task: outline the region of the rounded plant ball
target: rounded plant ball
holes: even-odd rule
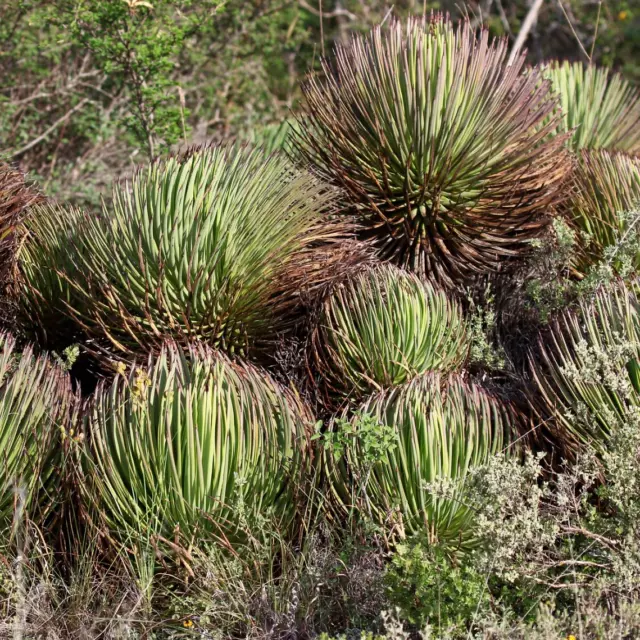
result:
[[[101,509],[117,536],[160,536],[172,541],[178,533],[182,544],[196,538],[238,540],[248,531],[263,519],[284,532],[296,513],[296,492],[300,489],[307,460],[309,419],[304,407],[296,398],[255,367],[230,361],[220,354],[201,346],[183,350],[173,343],[165,346],[146,366],[127,369],[124,364],[113,383],[100,385],[87,413],[86,429],[90,436],[89,462]]]
[[[445,292],[409,273],[391,265],[383,265],[360,273],[335,289],[324,304],[317,339],[320,367],[330,385],[344,393],[360,395],[401,384],[428,370],[450,371],[462,364],[468,351],[467,332],[462,310]]]
[[[472,469],[487,463],[493,455],[507,449],[512,439],[515,421],[511,407],[477,385],[463,380],[460,376],[428,373],[402,386],[373,396],[363,403],[348,423],[336,421],[333,440],[341,438],[335,433],[349,433],[348,444],[338,454],[330,447],[325,451],[324,462],[333,497],[340,512],[366,514],[392,534],[401,536],[425,532],[430,540],[466,550],[474,545],[473,514],[460,498],[464,480]],[[447,482],[452,492],[441,497],[434,494],[428,485]]]
[[[345,237],[347,225],[326,219],[335,205],[335,189],[321,183],[309,173],[294,168],[286,158],[238,145],[193,149],[185,154],[155,162],[138,172],[130,183],[116,185],[111,203],[105,204],[100,215],[82,214],[59,207],[41,207],[32,221],[29,243],[25,248],[23,271],[30,307],[42,316],[59,314],[70,318],[96,348],[122,356],[158,350],[166,339],[173,339],[185,344],[197,339],[231,354],[243,354],[276,341],[294,322],[302,291],[323,282],[328,272],[317,247],[335,244]]]

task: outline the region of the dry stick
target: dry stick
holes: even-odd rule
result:
[[[558,3],[579,46],[589,62],[591,62],[591,58],[585,48],[576,32],[574,27],[569,17],[562,1],[563,0],[558,0]]]
[[[323,13],[322,0],[318,0],[319,10],[320,31],[321,39],[321,47],[322,57],[325,57],[324,39],[323,18]]]
[[[11,154],[14,157],[19,156],[25,153],[45,139],[58,127],[71,117],[74,113],[82,108],[86,104],[91,101],[89,98],[85,98],[55,122],[39,136],[24,146]]]
[[[511,66],[514,62],[520,51],[525,43],[531,29],[535,23],[539,12],[544,0],[535,0],[526,16],[516,40],[511,51],[507,64],[507,66]]]
[[[599,0],[598,5],[598,11],[596,21],[594,36],[590,53],[590,60],[594,59],[593,58],[596,43],[598,35],[599,25],[601,15],[602,1],[603,0]]]

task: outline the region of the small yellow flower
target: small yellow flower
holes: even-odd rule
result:
[[[625,10],[623,10],[619,12],[618,16],[618,20],[621,21],[626,21],[629,17],[629,12]]]
[[[571,634],[567,636],[567,640],[577,640],[575,636]]]
[[[126,365],[124,362],[120,361],[115,364],[115,369],[117,374],[124,375],[126,372]]]
[[[193,628],[194,624],[192,620],[188,619],[190,620],[186,620],[183,622],[183,626],[186,628]],[[575,638],[573,639],[575,640]]]

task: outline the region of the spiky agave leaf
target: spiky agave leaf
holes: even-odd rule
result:
[[[629,232],[638,233],[637,225],[640,214],[640,159],[621,153],[612,153],[602,150],[591,151],[583,150],[579,156],[572,179],[572,193],[563,207],[567,217],[582,233],[581,250],[576,257],[575,265],[581,272],[586,272],[589,267],[607,256],[607,249],[611,250],[622,241]],[[640,268],[640,254],[629,267]],[[615,262],[615,255],[611,258]]]
[[[21,353],[16,350],[14,338],[3,333],[0,338],[0,530],[6,531],[11,524],[18,508],[22,517],[38,515],[44,517],[55,500],[56,488],[51,485],[58,463],[60,430],[67,428],[66,419],[73,402],[69,378],[46,357],[36,357],[30,347]]]
[[[304,90],[306,101],[297,143],[300,155],[316,168],[320,176],[344,188],[369,237],[373,239],[382,256],[449,285],[497,268],[499,261],[516,257],[528,249],[530,240],[540,234],[548,222],[546,211],[563,197],[560,188],[570,166],[561,138],[548,139],[556,124],[545,120],[555,111],[557,101],[537,72],[522,74],[523,57],[507,67],[508,40],[490,42],[486,29],[478,37],[467,19],[455,29],[447,17],[438,16],[393,23],[387,31],[378,27],[369,36],[356,38],[347,46],[337,47],[335,65],[323,62],[326,82],[311,74]]]
[[[544,67],[544,76],[551,80],[554,92],[559,96],[562,110],[562,118],[558,124],[558,131],[571,133],[568,143],[575,150],[601,148],[622,151],[632,154],[640,153],[640,92],[636,89],[621,75],[599,67],[564,61],[550,63]]]
[[[640,302],[631,288],[620,285],[601,291],[591,300],[582,301],[577,309],[566,311],[557,319],[548,333],[540,336],[538,352],[530,356],[530,371],[540,397],[532,397],[532,404],[538,410],[541,420],[555,419],[556,439],[565,444],[570,452],[587,445],[601,452],[606,450],[608,439],[619,423],[628,419],[627,411],[640,406],[640,385],[636,382],[640,364]]]
[[[256,341],[270,339],[292,319],[291,309],[298,303],[301,283],[309,287],[327,277],[317,259],[310,267],[309,255],[318,245],[335,243],[345,236],[345,224],[324,223],[334,204],[334,191],[307,173],[295,169],[285,158],[242,146],[222,146],[194,149],[183,155],[154,163],[137,174],[130,185],[116,185],[112,206],[105,206],[101,216],[83,215],[80,233],[74,232],[69,256],[59,259],[61,246],[49,250],[38,268],[46,274],[61,273],[73,291],[69,302],[61,311],[71,315],[92,339],[106,340],[123,355],[156,348],[168,337],[186,342],[196,338],[232,352],[244,351]],[[48,284],[38,293],[55,307],[57,301],[46,299],[51,289]],[[27,272],[28,284],[37,289],[37,281]]]
[[[490,457],[508,447],[514,428],[514,414],[509,407],[474,383],[466,382],[456,374],[427,373],[405,385],[373,396],[361,405],[358,412],[394,429],[396,435],[395,448],[391,448],[382,460],[367,469],[361,440],[356,437],[355,446],[346,448],[342,456],[335,459],[331,451],[325,453],[325,464],[333,496],[344,512],[354,507],[362,513],[370,513],[376,522],[390,529],[398,528],[401,535],[426,531],[433,542],[439,541],[466,549],[473,541],[472,514],[457,498],[469,470],[487,462]],[[452,481],[453,495],[437,498],[426,484],[441,481]]]
[[[251,526],[259,516],[279,519],[284,530],[295,512],[295,494],[300,485],[299,477],[307,456],[308,419],[303,407],[292,394],[281,388],[266,374],[252,366],[235,363],[207,348],[193,346],[186,352],[173,343],[165,346],[156,357],[150,357],[148,367],[132,368],[128,375],[119,374],[113,383],[100,385],[88,409],[86,427],[92,438],[90,461],[98,503],[117,536],[160,536],[172,541],[178,533],[183,543],[198,535],[233,539],[244,520]]]
[[[464,361],[468,348],[465,322],[460,307],[441,290],[428,283],[424,283],[416,276],[391,265],[383,265],[362,272],[336,288],[324,303],[316,339],[320,368],[332,385],[347,393],[365,394],[404,383],[417,375],[430,370],[450,371]]]

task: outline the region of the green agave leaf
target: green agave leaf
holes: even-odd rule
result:
[[[305,104],[296,145],[300,157],[312,165],[321,177],[343,188],[355,210],[363,227],[363,236],[372,240],[383,257],[449,285],[497,268],[500,261],[514,259],[530,248],[530,240],[538,236],[548,223],[547,210],[563,198],[561,187],[571,165],[561,137],[549,138],[555,127],[556,100],[538,71],[522,74],[523,56],[507,67],[508,41],[504,39],[490,43],[486,29],[477,34],[467,19],[455,27],[444,16],[436,15],[374,29],[368,36],[354,38],[348,45],[335,48],[335,63],[323,62],[323,77],[311,74],[304,88]]]
[[[612,153],[602,150],[583,151],[579,154],[572,180],[573,189],[570,197],[563,207],[564,214],[586,237],[575,261],[575,267],[584,273],[593,265],[606,257],[607,249],[612,248],[622,241],[637,227],[640,214],[640,159],[621,153]],[[640,268],[640,256],[636,256],[632,267]],[[613,266],[621,267],[613,257]],[[636,230],[632,237],[638,236]]]
[[[0,342],[0,531],[6,531],[11,525],[18,509],[23,516],[45,518],[56,500],[55,473],[61,462],[60,434],[66,435],[67,419],[74,399],[68,377],[46,357],[36,357],[29,347],[21,353],[15,349],[15,340],[7,334],[1,334]]]
[[[295,169],[286,158],[241,146],[225,146],[199,149],[153,164],[139,172],[130,184],[116,185],[112,202],[99,216],[69,212],[65,216],[58,208],[40,208],[40,219],[33,223],[33,247],[27,249],[28,262],[23,269],[33,304],[70,316],[91,338],[108,343],[117,351],[126,354],[158,348],[168,336],[185,342],[197,338],[232,353],[244,352],[256,342],[272,339],[291,324],[302,288],[316,286],[328,277],[324,263],[316,257],[319,245],[335,246],[348,235],[347,225],[325,220],[334,205],[334,191],[306,173]],[[60,279],[66,292],[58,303]]]
[[[119,374],[113,383],[100,385],[88,409],[85,425],[92,442],[88,458],[100,507],[117,536],[157,536],[189,543],[195,538],[210,536],[233,540],[260,518],[275,518],[285,531],[296,511],[296,495],[307,460],[308,428],[310,422],[304,408],[292,394],[282,389],[266,374],[251,366],[235,363],[207,348],[193,346],[186,352],[174,344],[169,344],[143,368],[134,367],[127,375]]]
[[[365,270],[336,289],[324,304],[317,341],[320,358],[320,369],[332,385],[336,385],[346,393],[365,394],[404,383],[417,375],[430,370],[450,371],[463,363],[468,350],[466,327],[461,308],[449,299],[444,292],[427,283],[423,283],[414,275],[390,265]]]
[[[558,124],[558,132],[572,133],[568,143],[574,150],[602,148],[612,150],[623,151],[633,154],[640,153],[640,92],[620,75],[603,68],[564,61],[550,63],[543,68],[544,76],[551,80],[553,89],[560,98],[562,117]]]
[[[558,439],[565,442],[572,450],[586,445],[605,452],[610,435],[619,423],[627,419],[629,409],[640,406],[640,395],[638,391],[638,360],[640,356],[640,303],[633,289],[620,285],[610,290],[599,292],[592,301],[582,301],[577,311],[566,311],[557,319],[549,334],[540,337],[538,353],[530,355],[530,368],[539,396],[531,400],[543,420],[550,416],[555,419]]]
[[[475,384],[466,382],[460,376],[429,373],[415,379],[408,384],[371,397],[360,406],[358,414],[369,415],[395,431],[396,446],[390,449],[384,458],[367,470],[363,463],[364,457],[359,440],[337,460],[329,453],[325,454],[324,461],[333,496],[343,513],[354,507],[362,514],[370,513],[375,522],[387,529],[403,535],[425,531],[433,542],[437,541],[464,549],[473,546],[473,515],[459,500],[462,484],[470,469],[486,463],[491,456],[507,448],[512,440],[515,418],[511,408]],[[451,482],[450,491],[441,497],[430,491],[428,484],[443,480]]]

